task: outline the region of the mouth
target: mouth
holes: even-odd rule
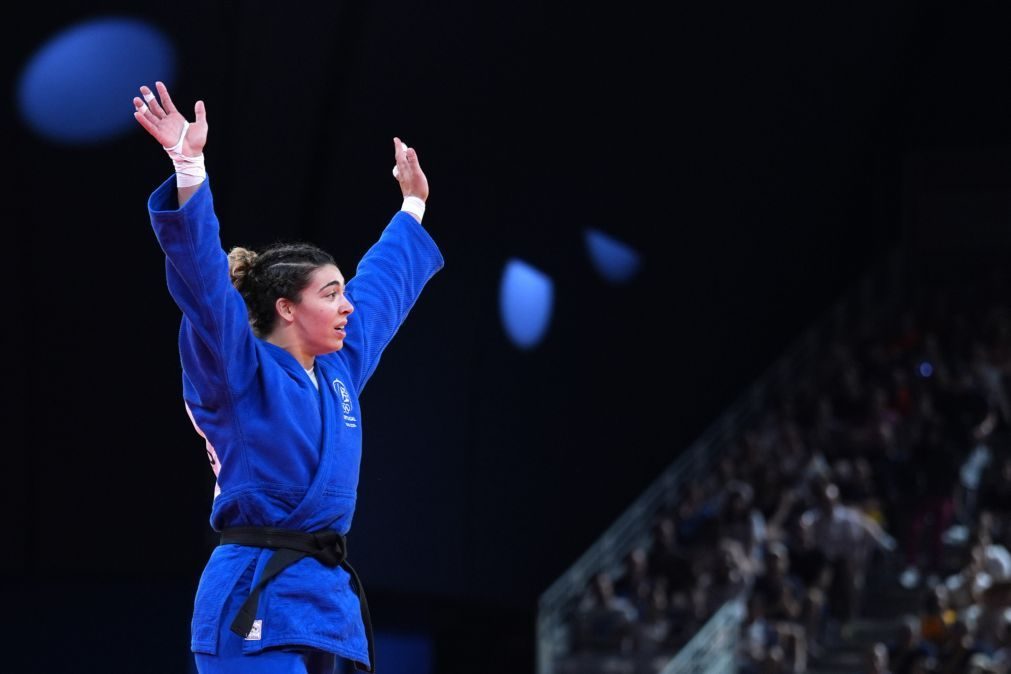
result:
[[[335,328],[335,331],[340,338],[346,338],[346,323]]]

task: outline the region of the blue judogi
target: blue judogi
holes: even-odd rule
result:
[[[346,295],[356,309],[349,316],[343,349],[314,359],[318,391],[298,361],[285,350],[256,337],[249,324],[246,304],[229,279],[227,256],[222,247],[208,178],[182,208],[178,207],[174,174],[152,193],[148,205],[153,228],[166,255],[167,285],[183,314],[179,338],[185,404],[198,431],[205,438],[217,481],[210,522],[216,531],[239,526],[274,527],[310,532],[328,528],[345,535],[350,529],[355,507],[361,455],[362,419],[358,399],[386,347],[406,317],[426,282],[445,264],[440,251],[425,229],[408,212],[398,212],[358,265],[356,275],[347,283]],[[261,595],[255,628],[241,646],[246,654],[281,645],[304,645],[370,665],[359,603],[343,567],[328,568],[312,557],[296,562],[267,583]],[[226,602],[236,594],[247,595],[272,553],[264,548],[222,544],[213,551],[202,575],[195,598],[191,646],[193,652],[216,655]]]

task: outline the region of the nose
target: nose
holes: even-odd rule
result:
[[[354,307],[350,301],[345,297],[344,300],[344,305],[341,310],[345,314],[350,314],[354,311]]]

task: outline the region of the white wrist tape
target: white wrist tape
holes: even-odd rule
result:
[[[189,125],[184,119],[184,125],[178,142],[172,147],[163,147],[172,159],[176,169],[177,187],[186,187],[198,185],[206,179],[206,173],[203,154],[193,157],[183,155],[181,150]]]
[[[422,219],[425,211],[425,202],[417,196],[407,196],[404,199],[401,209],[414,215],[420,220]]]

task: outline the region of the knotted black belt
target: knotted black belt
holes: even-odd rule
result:
[[[230,628],[233,632],[246,639],[252,630],[261,591],[267,582],[287,567],[310,555],[328,567],[342,567],[349,573],[360,601],[361,612],[367,637],[369,662],[371,667],[359,662],[354,662],[356,669],[368,672],[374,672],[375,663],[372,626],[364,590],[358,575],[347,561],[347,543],[345,537],[332,529],[311,533],[268,527],[238,527],[222,530],[220,545],[233,544],[271,549],[275,551],[266,564],[260,580],[253,588],[237,614]]]

